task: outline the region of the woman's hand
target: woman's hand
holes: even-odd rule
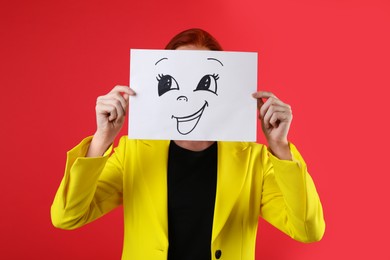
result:
[[[262,128],[268,143],[269,147],[274,155],[278,157],[279,159],[292,160],[287,137],[291,123],[292,119],[292,111],[290,105],[286,104],[276,97],[273,93],[265,91],[260,91],[253,94],[253,97],[257,99],[257,104],[259,111],[259,118],[261,121]]]
[[[127,111],[129,99],[129,96],[134,96],[135,92],[127,86],[116,85],[108,94],[97,98],[96,107],[96,116],[97,128],[89,148],[87,155],[87,157],[101,156],[112,143],[120,131],[123,125]]]

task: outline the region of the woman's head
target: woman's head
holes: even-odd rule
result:
[[[209,50],[222,51],[222,47],[214,37],[210,34],[202,29],[195,28],[193,29],[186,30],[174,36],[164,49],[171,50],[175,50],[179,48],[182,49],[188,49],[184,46],[189,46],[199,49],[205,49]]]

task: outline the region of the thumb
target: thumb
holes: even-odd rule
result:
[[[126,102],[125,113],[126,116],[128,114],[129,104],[129,94],[125,94],[127,93],[123,94],[123,96]]]
[[[257,99],[257,107],[259,111],[260,109],[264,104],[264,100],[263,102],[262,96],[260,92],[256,92],[251,95],[256,99]]]

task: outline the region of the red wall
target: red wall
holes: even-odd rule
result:
[[[32,1],[3,1],[0,6],[0,82],[1,134],[0,259],[120,259],[123,227],[120,209],[89,225],[75,231],[64,231],[53,228],[50,221],[50,205],[63,173],[66,152],[85,136],[93,133],[95,128],[94,109],[96,97],[107,92],[116,84],[129,84],[129,48],[163,48],[169,39],[179,31],[192,27],[201,27],[213,33],[226,50],[259,51],[259,88],[272,91],[293,106],[294,117],[290,138],[300,149],[306,160],[323,202],[327,226],[326,234],[320,243],[302,244],[292,240],[261,220],[255,259],[390,259],[387,236],[390,232],[388,203],[389,193],[389,125],[388,90],[390,86],[390,13],[389,2],[385,0],[287,0],[265,1],[250,0],[146,1],[79,1]]]

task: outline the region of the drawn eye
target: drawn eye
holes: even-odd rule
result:
[[[197,88],[193,91],[198,91],[202,90],[209,91],[217,95],[217,80],[219,79],[219,75],[213,74],[214,75],[208,74],[204,76],[203,76],[199,83],[198,82]]]
[[[178,90],[179,88],[179,86],[177,82],[172,76],[168,75],[159,74],[156,78],[158,82],[158,95],[160,96],[171,90]]]

